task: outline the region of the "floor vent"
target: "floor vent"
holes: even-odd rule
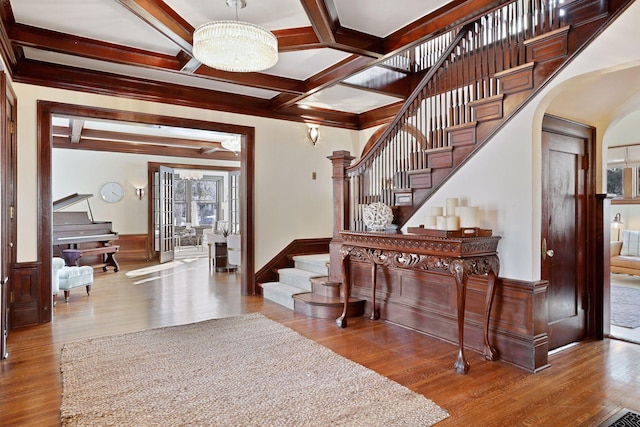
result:
[[[620,411],[597,427],[640,427],[640,414],[627,409],[622,409]]]

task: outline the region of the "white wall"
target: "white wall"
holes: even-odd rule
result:
[[[182,117],[255,127],[255,154],[256,158],[255,203],[256,259],[256,268],[260,268],[292,240],[300,238],[331,237],[333,224],[332,200],[331,163],[327,158],[334,150],[353,150],[360,142],[357,132],[325,127],[320,128],[321,136],[316,148],[306,138],[306,124],[259,118],[235,114],[75,92],[13,83],[18,100],[18,225],[17,262],[33,261],[37,259],[37,172],[37,125],[36,104],[38,100],[44,100],[178,117]],[[317,180],[312,180],[310,174],[317,171]],[[90,186],[95,192],[97,181]],[[103,180],[112,180],[110,175]]]

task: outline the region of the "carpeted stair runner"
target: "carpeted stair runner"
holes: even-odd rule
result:
[[[303,255],[294,257],[294,268],[278,269],[279,281],[275,282],[262,283],[263,297],[293,310],[294,310],[294,295],[312,292],[312,286],[311,279],[321,277],[328,276],[328,270],[329,254],[318,254],[314,255]]]
[[[328,276],[329,254],[315,254],[313,255],[302,255],[293,257],[294,267],[290,268],[278,269],[279,281],[262,284],[263,297],[295,311],[300,312],[312,317],[323,318],[338,318],[343,311],[343,300],[340,296],[340,283],[328,282]],[[350,299],[348,317],[357,317],[363,314],[366,301],[358,299]]]

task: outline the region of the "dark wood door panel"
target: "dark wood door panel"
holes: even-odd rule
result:
[[[589,148],[589,140],[583,136],[573,134],[571,130],[545,129],[543,124],[542,143],[542,279],[549,281],[548,294],[548,318],[549,348],[553,349],[583,339],[586,335],[586,308],[584,302],[586,298],[586,238],[587,228],[586,207],[588,191],[587,169]]]
[[[11,325],[11,329],[38,324],[39,322],[39,299],[38,268],[30,265],[22,267],[17,264],[13,270],[13,274],[10,281],[10,311],[11,315],[10,319]]]

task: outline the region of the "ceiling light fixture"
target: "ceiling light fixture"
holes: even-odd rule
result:
[[[221,146],[224,148],[237,154],[241,151],[241,141],[240,136],[237,136],[237,135],[225,140],[221,140]]]
[[[236,21],[215,21],[204,24],[198,27],[193,34],[193,54],[196,59],[209,67],[225,71],[236,72],[251,72],[262,71],[275,65],[278,59],[278,45],[277,38],[269,31],[257,25],[238,20],[238,10],[246,6],[246,0],[226,0],[227,5],[236,9]]]

